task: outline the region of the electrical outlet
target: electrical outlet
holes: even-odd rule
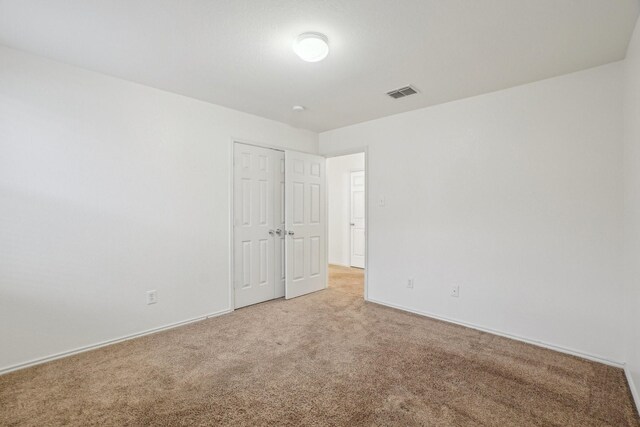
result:
[[[148,290],[146,294],[147,305],[156,304],[157,302],[157,291],[155,290]]]
[[[454,297],[459,297],[459,286],[457,285],[453,285],[451,288],[451,296]]]
[[[413,278],[409,278],[407,281],[407,288],[413,289],[414,285],[414,280]]]

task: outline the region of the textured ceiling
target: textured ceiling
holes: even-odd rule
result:
[[[206,0],[0,0],[0,44],[38,54],[74,65],[316,131],[327,130],[396,113],[510,87],[623,59],[639,10],[638,0],[230,0],[226,1]],[[318,63],[305,63],[293,54],[290,43],[300,32],[321,31],[330,39],[331,51],[327,59]],[[412,83],[421,93],[398,100],[389,99],[384,92]],[[308,108],[304,113],[292,113],[291,106],[299,104]]]

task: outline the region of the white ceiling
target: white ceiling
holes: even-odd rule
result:
[[[0,0],[0,44],[35,53],[71,64],[316,131],[327,130],[396,113],[510,87],[623,59],[639,9],[638,0],[233,0]],[[327,34],[332,49],[327,59],[318,63],[304,63],[292,52],[291,42],[300,32],[315,31]],[[396,101],[386,96],[386,91],[411,83],[422,93]],[[298,103],[308,108],[304,113],[294,113],[290,108]]]

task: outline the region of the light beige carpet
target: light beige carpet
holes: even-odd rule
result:
[[[234,313],[37,366],[0,377],[0,426],[96,425],[175,426],[184,425],[369,426],[639,426],[622,370],[510,340],[362,301],[362,271],[332,267],[333,285],[327,290],[288,301],[278,300],[241,309]]]

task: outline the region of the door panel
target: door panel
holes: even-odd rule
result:
[[[319,156],[291,151],[285,151],[285,161],[286,225],[287,234],[286,263],[287,272],[285,282],[285,290],[286,298],[291,298],[326,288],[326,247],[325,168],[325,159]]]
[[[350,265],[354,267],[365,268],[365,250],[366,246],[365,237],[365,175],[364,171],[351,172],[351,207],[350,211],[351,237]]]
[[[274,216],[275,220],[274,229],[281,231],[274,236],[275,242],[275,298],[285,297],[285,275],[286,271],[285,266],[285,237],[284,233],[285,227],[285,163],[284,152],[280,151],[275,151],[275,197]]]
[[[281,163],[284,157],[284,152],[243,144],[234,143],[234,279],[235,307],[237,308],[283,296],[282,281],[282,238],[269,231],[275,230],[282,216],[283,202],[280,188],[284,174]]]

